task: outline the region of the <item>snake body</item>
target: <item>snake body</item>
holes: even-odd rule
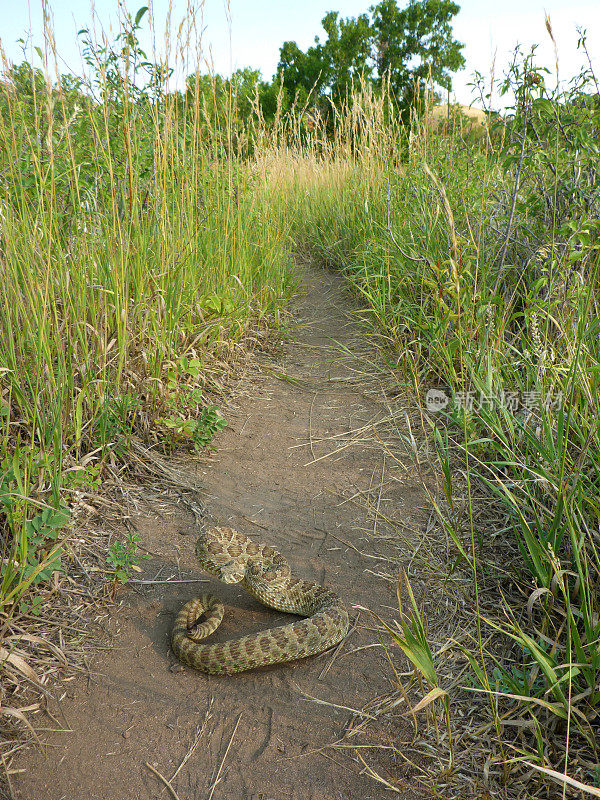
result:
[[[285,662],[319,653],[338,643],[347,633],[349,621],[346,609],[338,596],[330,590],[318,584],[294,578],[284,557],[271,547],[254,541],[231,528],[217,527],[203,531],[196,544],[196,554],[202,567],[225,583],[240,583],[251,595],[270,608],[300,615],[305,619],[220,644],[205,644],[200,641],[219,627],[225,610],[219,600],[211,595],[203,595],[187,603],[178,614],[171,636],[171,645],[176,656],[185,664],[206,673],[228,675],[265,665]]]

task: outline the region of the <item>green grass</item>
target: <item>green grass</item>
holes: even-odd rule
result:
[[[540,768],[566,770],[570,753],[578,753],[573,779],[594,781],[600,626],[598,529],[600,474],[598,287],[600,232],[596,171],[600,107],[589,75],[561,94],[534,80],[531,58],[515,64],[506,84],[516,96],[514,113],[492,130],[467,131],[456,118],[437,132],[421,120],[402,127],[390,97],[362,88],[322,126],[309,130],[301,110],[293,109],[267,129],[260,118],[241,119],[233,98],[219,111],[199,86],[185,94],[167,92],[156,64],[142,81],[136,21],[131,20],[113,45],[87,44],[88,78],[52,86],[27,64],[10,71],[0,87],[0,514],[4,544],[0,589],[0,609],[6,623],[19,607],[35,611],[33,587],[67,564],[62,542],[75,491],[101,492],[108,466],[127,463],[132,436],[142,436],[167,449],[182,439],[202,451],[223,424],[211,400],[231,348],[249,341],[257,324],[277,324],[278,310],[293,291],[292,260],[299,253],[340,270],[370,313],[371,331],[396,378],[421,396],[429,386],[451,391],[453,400],[445,413],[428,419],[445,498],[434,498],[440,517],[471,577],[476,616],[474,648],[463,651],[472,687],[490,693],[491,751],[503,764],[502,780],[513,780],[512,764],[527,759]],[[412,613],[396,640],[424,677],[432,704],[441,698],[450,733],[454,698],[426,640],[424,624],[410,594]],[[482,598],[480,587],[488,553],[515,565],[506,594]],[[498,531],[479,521],[481,495],[503,520]],[[466,495],[467,522],[457,514],[456,493]],[[523,733],[516,746],[504,723],[509,720]],[[466,478],[457,488],[458,464]]]
[[[318,260],[339,267],[371,313],[372,332],[397,379],[423,396],[429,386],[447,390],[453,401],[444,414],[430,417],[447,505],[437,505],[443,523],[472,574],[474,600],[479,616],[476,650],[467,652],[474,679],[486,693],[495,686],[501,695],[489,694],[496,741],[501,749],[505,719],[532,732],[519,742],[518,752],[541,768],[563,769],[573,752],[580,764],[572,777],[592,783],[596,748],[593,724],[599,707],[600,630],[598,506],[600,452],[598,298],[600,258],[600,204],[595,181],[600,110],[592,76],[583,76],[562,94],[528,80],[535,66],[527,59],[506,78],[517,99],[513,115],[486,134],[466,131],[459,122],[436,134],[425,124],[415,124],[409,146],[400,127],[390,124],[384,149],[377,131],[386,117],[384,103],[355,98],[358,141],[351,154],[341,144],[325,158],[315,152],[293,153],[293,166],[280,168],[287,178],[285,196],[295,204],[295,243]],[[493,559],[519,560],[509,594],[481,599],[478,588],[489,552]],[[475,498],[487,497],[507,537],[477,521],[482,510]],[[454,492],[467,496],[467,520],[457,518]],[[542,742],[550,738],[556,757],[550,759]],[[500,603],[500,615],[483,611]]]
[[[101,491],[105,468],[111,459],[126,460],[131,435],[148,436],[165,447],[184,438],[202,450],[221,426],[211,418],[211,394],[236,342],[243,344],[257,326],[276,322],[279,310],[292,288],[289,224],[282,209],[273,209],[261,188],[265,176],[235,151],[230,129],[213,124],[199,95],[166,94],[150,84],[141,89],[132,82],[137,27],[129,20],[129,52],[118,39],[111,49],[88,43],[88,59],[93,68],[86,84],[65,79],[52,87],[40,71],[25,64],[10,70],[0,88],[0,413],[0,515],[5,536],[0,589],[0,609],[10,615],[31,584],[47,575],[45,564],[54,548],[54,528],[44,527],[32,538],[30,524],[44,508],[61,510],[66,524],[72,494],[83,487]],[[58,567],[65,555],[53,553],[52,565]]]

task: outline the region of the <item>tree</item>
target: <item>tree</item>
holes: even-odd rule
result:
[[[461,8],[451,0],[411,0],[406,8],[399,9],[395,0],[384,0],[371,8],[375,58],[379,82],[389,75],[390,86],[399,101],[410,105],[417,85],[430,79],[448,92],[451,88],[451,73],[460,69],[466,64],[461,52],[464,46],[454,39],[452,33],[452,19]]]
[[[372,31],[368,14],[363,14],[356,18],[338,19],[338,12],[329,12],[322,21],[322,25],[328,35],[326,42],[321,46],[327,62],[328,87],[332,101],[337,102],[344,99],[354,83],[363,78],[370,79],[374,65],[371,57],[372,43],[371,45]]]
[[[186,80],[186,98],[189,106],[193,108],[197,99],[205,120],[223,130],[227,127],[227,117],[234,123],[234,127],[241,132],[247,122],[258,110],[258,105],[263,118],[269,124],[273,122],[278,109],[285,111],[289,105],[286,92],[279,96],[280,86],[275,83],[263,81],[259,70],[248,68],[240,68],[235,71],[229,79],[220,75],[209,75],[197,73],[188,76]]]
[[[345,98],[351,85],[361,78],[380,86],[387,78],[398,101],[404,106],[411,105],[417,84],[431,78],[435,84],[448,90],[451,88],[451,73],[463,67],[465,62],[461,52],[463,46],[452,37],[452,18],[459,12],[459,6],[451,0],[410,0],[406,8],[400,9],[395,0],[383,0],[358,17],[342,19],[337,12],[329,12],[321,21],[327,37],[322,43],[317,36],[314,44],[304,53],[295,42],[285,42],[281,49],[277,76],[282,77],[290,96],[305,103],[311,92],[316,99],[326,96],[335,103]]]
[[[289,93],[290,97],[302,105],[306,103],[311,92],[317,97],[321,95],[329,83],[329,65],[322,46],[316,38],[314,47],[310,47],[306,53],[302,52],[295,42],[285,42],[280,49],[280,58],[278,66],[276,83],[283,77],[284,85]]]

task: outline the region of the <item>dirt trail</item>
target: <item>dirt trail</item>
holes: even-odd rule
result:
[[[187,757],[171,783],[180,800],[244,799],[253,800],[333,800],[339,798],[379,798],[390,794],[363,773],[353,749],[326,747],[346,734],[355,710],[389,689],[391,672],[370,616],[364,612],[340,651],[230,677],[207,676],[176,664],[167,639],[176,611],[195,594],[211,590],[231,606],[215,641],[289,621],[289,616],[266,610],[238,587],[225,586],[202,573],[193,556],[196,529],[182,510],[180,517],[140,518],[134,521],[153,559],[144,563],[144,578],[207,579],[201,583],[159,583],[131,586],[114,618],[117,634],[113,648],[96,656],[90,677],[65,684],[59,714],[73,732],[44,734],[44,752],[32,749],[14,765],[26,771],[14,778],[20,800],[141,800],[171,796],[145,765],[147,761],[169,780]],[[375,489],[381,480],[382,455],[367,427],[384,414],[385,407],[366,396],[352,379],[354,364],[341,361],[338,342],[352,348],[359,332],[357,324],[348,322],[348,306],[339,277],[306,268],[303,277],[305,290],[296,301],[291,341],[279,359],[267,359],[247,398],[238,398],[238,409],[217,441],[218,454],[196,467],[206,488],[207,522],[232,526],[277,548],[286,556],[296,575],[335,587],[354,618],[356,605],[366,606],[388,618],[397,616],[394,577],[403,554],[386,536],[372,535],[374,520],[347,498],[373,488],[373,503],[383,503],[413,527],[422,525],[425,505],[415,480],[401,470],[382,498]],[[404,781],[403,798],[424,797],[411,789],[411,775],[377,749],[364,748],[360,754],[392,782]],[[389,732],[397,746],[411,735],[395,720]],[[383,724],[373,724],[372,745],[386,744]],[[299,379],[293,382],[276,378],[278,371]]]

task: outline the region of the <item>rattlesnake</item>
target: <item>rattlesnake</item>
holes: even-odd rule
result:
[[[347,612],[338,595],[323,586],[294,578],[284,557],[269,546],[255,542],[231,528],[217,527],[204,531],[196,543],[196,554],[203,568],[225,583],[241,583],[246,590],[263,604],[275,609],[308,617],[305,619],[220,644],[203,644],[199,641],[215,631],[223,618],[224,608],[218,599],[210,595],[204,595],[188,602],[178,614],[171,636],[172,650],[183,663],[207,673],[228,675],[264,665],[285,662],[319,653],[336,644],[346,635],[349,622]],[[203,614],[204,621],[198,621]]]

